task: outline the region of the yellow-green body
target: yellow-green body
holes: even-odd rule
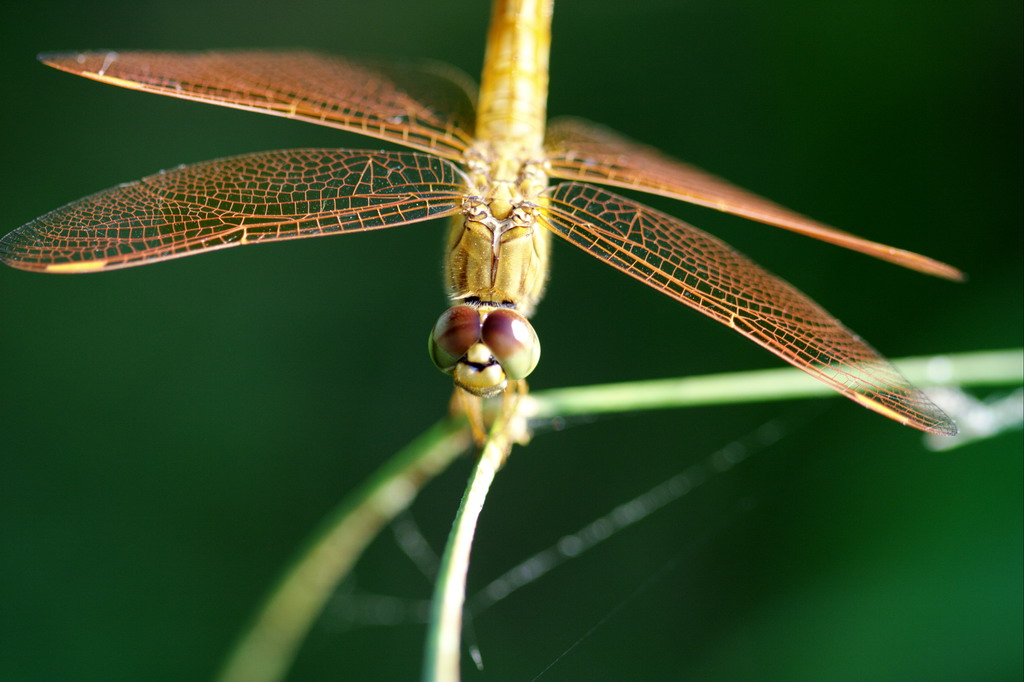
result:
[[[467,150],[464,162],[472,187],[461,214],[452,220],[447,247],[446,282],[452,302],[470,301],[512,307],[529,317],[542,295],[547,276],[550,232],[538,224],[534,209],[547,185],[543,146],[545,126],[552,0],[497,0],[492,18],[479,96],[474,146]]]

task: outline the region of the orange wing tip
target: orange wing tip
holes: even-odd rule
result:
[[[113,85],[130,89],[142,89],[142,85],[137,82],[114,77],[106,74],[106,70],[116,61],[119,55],[114,51],[106,52],[72,53],[41,53],[36,58],[45,65],[70,73]]]
[[[57,274],[72,274],[94,272],[107,267],[108,261],[104,259],[91,261],[50,264],[44,267],[42,271]]]
[[[943,413],[939,411],[937,417],[934,421],[925,422],[918,419],[914,419],[905,414],[892,409],[862,394],[853,393],[848,396],[859,404],[866,408],[904,425],[937,435],[954,436],[958,434],[958,426]]]
[[[93,52],[45,52],[37,55],[37,60],[45,65],[58,69],[74,73],[81,73],[90,57],[97,54]],[[99,54],[110,54],[115,55],[118,53],[109,51],[104,53],[100,52]]]
[[[62,52],[45,52],[37,54],[36,59],[43,64],[59,68],[61,62],[65,62],[69,60],[80,60],[84,53]]]
[[[967,280],[967,274],[955,267],[934,259],[912,252],[899,249],[893,249],[893,262],[916,270],[920,272],[954,281],[962,282]]]

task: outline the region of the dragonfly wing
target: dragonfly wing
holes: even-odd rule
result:
[[[418,66],[354,61],[332,56],[306,52],[245,51],[194,53],[150,52],[99,52],[42,54],[39,60],[55,68],[117,86],[282,116],[356,132],[458,160],[471,141],[473,126],[472,82],[453,68],[426,64]]]
[[[655,289],[694,308],[733,329],[864,406],[900,422],[928,432],[955,434],[955,425],[919,391],[910,385],[894,366],[795,287],[768,272],[720,240],[677,219],[591,185],[569,182],[548,189],[540,220],[566,240]]]
[[[668,157],[653,148],[632,141],[602,126],[575,118],[562,118],[550,122],[546,142],[552,177],[597,182],[661,195],[716,209],[779,227],[895,263],[911,269],[954,280],[964,279],[963,273],[953,267],[918,254],[864,239],[813,220],[740,188],[703,170]]]
[[[0,261],[20,269],[53,272],[88,272],[143,264],[243,244],[370,230],[422,221],[459,212],[465,192],[463,176],[454,164],[438,157],[415,153],[309,149],[256,153],[181,167],[94,194],[51,212],[0,238]]]

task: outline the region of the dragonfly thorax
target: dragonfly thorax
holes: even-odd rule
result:
[[[461,215],[453,218],[450,229],[445,270],[448,293],[453,303],[472,300],[516,309],[524,315],[529,316],[542,295],[546,279],[549,232],[538,224],[538,210],[536,204],[500,195],[488,198],[472,197],[466,198]]]
[[[453,219],[449,235],[446,264],[446,281],[452,303],[469,300],[514,307],[525,316],[529,316],[542,295],[546,279],[549,232],[538,224],[539,197],[547,182],[544,164],[538,155],[525,148],[502,145],[484,144],[466,151],[464,162],[471,185],[460,214]]]

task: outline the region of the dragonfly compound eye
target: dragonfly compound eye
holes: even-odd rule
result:
[[[458,305],[450,308],[439,318],[432,331],[428,341],[428,348],[432,361],[442,372],[451,373],[458,362],[480,338],[482,324],[477,308],[465,305]]]
[[[487,315],[482,325],[481,338],[484,344],[488,348],[502,368],[507,378],[511,380],[523,379],[531,373],[538,363],[540,356],[540,345],[539,340],[532,326],[527,319],[517,312],[507,309],[497,309]]]

